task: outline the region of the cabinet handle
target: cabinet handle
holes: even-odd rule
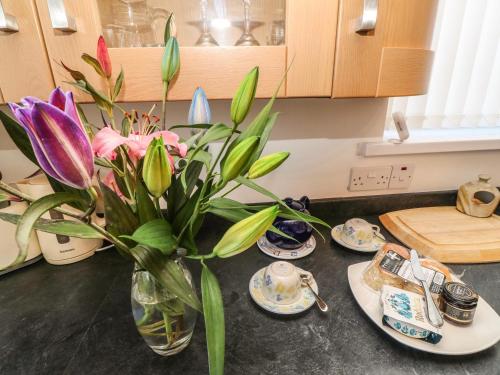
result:
[[[19,28],[15,17],[9,14],[5,13],[1,0],[0,1],[0,31],[9,32],[18,32]]]
[[[377,20],[378,4],[378,0],[364,0],[363,14],[357,19],[356,33],[363,34],[369,31],[375,30]]]
[[[75,32],[77,31],[75,19],[67,14],[66,9],[64,4],[64,0],[48,0],[48,8],[53,30],[54,29],[69,32]]]

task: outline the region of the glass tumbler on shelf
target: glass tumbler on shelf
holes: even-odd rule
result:
[[[124,47],[139,47],[154,46],[156,45],[154,33],[152,26],[153,24],[153,19],[149,11],[146,0],[113,0],[112,7],[114,19],[114,24],[124,27]]]
[[[275,20],[272,21],[270,27],[270,32],[268,38],[268,45],[283,45],[285,42],[285,26],[284,13],[284,9],[277,9],[275,16]]]
[[[259,46],[260,44],[253,35],[251,31],[252,25],[250,18],[250,0],[242,0],[244,7],[244,14],[243,33],[234,45],[239,46]]]
[[[108,24],[103,27],[103,36],[105,40],[108,47],[113,48],[125,47],[125,29],[120,26],[112,24]]]
[[[164,36],[166,24],[171,14],[171,12],[165,9],[161,8],[150,8],[149,11],[152,16],[153,21],[152,23],[152,27],[154,35],[155,44],[158,46],[164,45]]]
[[[208,11],[208,0],[200,0],[201,18],[201,22],[202,32],[195,45],[198,46],[210,47],[211,46],[218,46],[217,42],[211,34],[209,30]]]

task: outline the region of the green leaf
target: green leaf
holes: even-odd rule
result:
[[[108,111],[108,112],[113,108],[114,104],[103,94],[94,88],[90,83],[86,82],[85,83],[85,87],[88,91],[96,103],[97,106],[103,110]]]
[[[101,77],[106,78],[106,75],[102,69],[102,68],[98,60],[91,56],[85,53],[84,52],[81,56],[82,60],[95,69],[95,70]]]
[[[3,124],[8,134],[14,143],[21,152],[31,161],[36,165],[38,165],[38,163],[29,139],[25,131],[19,123],[15,120],[2,111],[0,109],[0,120]]]
[[[101,182],[99,184],[104,200],[104,207],[107,226],[108,231],[115,236],[132,234],[138,226],[138,221],[129,207],[109,188]]]
[[[86,224],[77,221],[67,220],[50,220],[39,218],[32,227],[36,230],[49,233],[73,237],[89,239],[104,239],[103,235],[92,227]],[[21,217],[21,215],[0,212],[0,219],[13,224],[17,225]]]
[[[330,225],[322,220],[311,215],[299,212],[288,207],[284,202],[271,192],[252,181],[244,177],[240,176],[241,177],[236,178],[236,181],[266,196],[272,199],[277,202],[282,206],[281,210],[289,213],[292,218],[297,219],[309,223],[320,236],[324,239],[324,238],[320,231],[313,225],[310,223],[315,223],[330,228]],[[279,216],[283,218],[283,213],[280,213]]]
[[[223,375],[224,371],[225,339],[225,331],[224,312],[222,295],[219,284],[214,274],[208,268],[204,263],[201,278],[202,298],[206,332],[206,338],[208,354],[209,366],[210,375]]]
[[[231,199],[223,197],[218,197],[210,200],[208,204],[212,207],[222,209],[241,209],[257,211],[270,207],[270,205],[247,205]]]
[[[173,17],[174,13],[170,13],[165,26],[164,35],[164,43],[166,44],[169,39],[171,36],[171,30],[173,26],[174,19]]]
[[[254,213],[242,208],[218,208],[209,206],[206,212],[209,212],[224,219],[235,223],[247,218]],[[268,230],[282,236],[293,241],[298,242],[297,240],[280,230],[273,226],[271,226]],[[253,207],[263,207],[262,209],[269,207],[270,206],[250,206]]]
[[[122,238],[128,238],[140,244],[160,250],[163,254],[168,255],[172,254],[177,247],[177,241],[173,235],[171,225],[166,221],[162,219],[156,219],[146,223],[139,227],[131,236],[125,235],[119,236]]]
[[[141,179],[137,179],[136,192],[137,211],[139,217],[139,221],[141,225],[151,221],[157,219],[157,213],[154,204],[149,195],[146,188],[143,183]]]
[[[173,228],[175,233],[180,233],[180,232],[191,218],[193,214],[195,206],[201,192],[199,188],[193,195],[182,207],[176,214],[172,223]]]
[[[265,146],[267,143],[273,128],[276,122],[279,113],[276,112],[270,115],[260,135],[259,144],[255,152],[248,162],[243,171],[244,174],[249,170],[252,165],[261,155],[263,151]]]
[[[72,69],[68,67],[61,61],[61,65],[62,65],[64,69],[68,71],[73,79],[76,81],[81,81],[85,82],[87,81],[86,78],[83,73],[80,72]]]
[[[26,259],[31,235],[33,227],[38,220],[46,211],[59,206],[65,203],[78,201],[83,204],[85,201],[78,195],[70,193],[56,193],[54,194],[48,195],[41,198],[31,204],[21,217],[18,223],[16,231],[16,239],[19,249],[19,253],[14,262],[5,268],[21,263]]]
[[[198,146],[205,145],[209,143],[223,139],[228,137],[232,135],[232,128],[229,127],[221,123],[218,123],[211,126],[201,138],[198,143]]]
[[[195,161],[199,161],[203,163],[206,167],[207,169],[208,167],[209,169],[212,156],[209,152],[203,150],[199,150],[193,157],[192,160]]]
[[[207,208],[207,212],[209,212],[224,219],[234,223],[238,222],[252,215],[252,214],[253,213],[243,209],[224,209],[212,207]]]
[[[212,127],[214,125],[212,124],[194,124],[192,125],[175,125],[170,127],[169,130],[179,129],[183,128],[192,129],[208,129]]]
[[[186,304],[201,312],[201,304],[193,288],[187,281],[183,271],[176,262],[165,256],[160,250],[140,245],[131,249],[130,253],[139,265],[152,274],[160,283],[164,287],[170,292],[175,295]]]
[[[177,213],[186,203],[198,181],[199,176],[203,168],[203,163],[196,161],[194,161],[187,166],[183,172],[185,175],[185,180],[186,188],[185,191],[179,178],[172,176],[172,186],[168,189],[167,204],[168,214],[171,222],[173,221]]]
[[[122,66],[119,74],[115,82],[112,98],[113,101],[117,98],[121,90],[123,82],[124,76],[124,72]]]

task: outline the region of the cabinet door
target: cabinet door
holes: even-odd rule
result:
[[[64,0],[66,14],[76,20],[76,32],[56,30],[52,29],[48,0],[36,0],[56,83],[63,86],[68,77],[58,62],[62,61],[67,65],[84,73],[96,87],[103,87],[104,83],[99,81],[92,69],[80,60],[80,56],[84,52],[94,55],[98,36],[102,33],[107,39],[115,77],[121,66],[125,72],[125,81],[119,101],[141,101],[160,100],[162,94],[160,65],[163,53],[162,47],[164,26],[170,11],[174,14],[181,55],[181,68],[169,94],[169,100],[189,100],[197,86],[202,86],[210,98],[231,98],[244,75],[256,65],[261,68],[257,97],[271,97],[287,71],[287,64],[293,63],[279,92],[279,96],[331,96],[336,25],[338,0],[246,0],[203,1],[197,0],[158,0],[136,1],[134,6],[126,11],[126,2],[115,0]],[[249,6],[249,29],[259,46],[234,46],[245,31],[245,1]],[[203,40],[206,44],[216,42],[217,46],[200,45]],[[79,100],[90,99],[80,95]],[[140,9],[145,3],[147,10]]]
[[[0,5],[3,5],[4,12],[14,17],[19,31],[13,32],[0,32],[0,86],[5,101],[18,102],[21,97],[30,95],[46,99],[54,85],[43,38],[39,23],[34,0],[3,0]]]
[[[341,0],[340,4],[337,45],[335,60],[333,91],[332,97],[375,97],[417,95],[426,93],[433,60],[433,53],[430,48],[438,0],[378,0],[376,23],[371,30],[357,32],[359,20],[363,13],[365,5],[377,3],[369,0]]]

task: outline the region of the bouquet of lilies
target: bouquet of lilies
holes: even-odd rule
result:
[[[272,226],[277,216],[328,225],[315,217],[294,211],[272,193],[254,181],[278,168],[290,156],[286,151],[261,156],[277,117],[272,111],[274,95],[244,130],[240,129],[253,103],[260,69],[253,68],[242,81],[231,103],[231,126],[221,123],[212,124],[210,109],[204,92],[200,87],[195,91],[189,113],[189,124],[166,128],[165,105],[169,88],[179,69],[179,47],[175,37],[166,32],[165,50],[162,63],[163,98],[161,116],[154,115],[154,105],[149,113],[126,112],[116,101],[125,76],[123,70],[113,79],[112,65],[103,37],[98,40],[96,58],[84,53],[81,58],[94,68],[98,76],[107,83],[107,93],[96,89],[83,74],[62,64],[72,77],[71,85],[91,96],[102,113],[103,123],[100,127],[90,123],[71,93],[55,88],[47,102],[34,97],[24,97],[19,104],[9,103],[15,119],[0,111],[0,120],[19,149],[46,174],[55,193],[36,200],[0,180],[0,199],[24,200],[30,204],[23,215],[1,214],[0,218],[17,224],[16,238],[20,251],[13,265],[26,259],[30,235],[33,230],[84,238],[101,238],[110,241],[122,255],[130,259],[154,276],[160,284],[184,303],[204,314],[210,370],[210,374],[222,374],[224,365],[224,317],[222,297],[218,281],[207,265],[210,259],[230,257],[249,249],[268,229],[287,236]],[[208,212],[234,223],[209,253],[199,253],[196,242],[196,236]],[[188,259],[200,261],[202,265],[201,287],[202,297],[201,302],[173,259],[180,248]],[[227,198],[227,194],[242,185],[253,189],[274,201],[271,205],[246,205]],[[106,226],[102,227],[93,222],[90,216],[95,209],[98,198],[103,198]],[[51,220],[41,217],[52,208],[73,219]],[[188,127],[191,136],[184,140],[171,130]],[[223,143],[220,151],[214,155],[208,150],[213,142]]]

